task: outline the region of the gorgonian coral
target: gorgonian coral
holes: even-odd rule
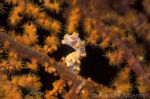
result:
[[[149,97],[150,91],[150,69],[149,64],[150,56],[149,51],[150,33],[149,22],[150,4],[149,0],[74,0],[2,0],[0,2],[0,98],[5,99],[10,99],[13,97],[17,99],[28,99],[32,98],[37,99],[53,99],[57,98],[74,99],[95,99],[104,98],[108,99],[111,97],[116,99],[117,98],[129,97],[134,98],[135,94],[140,98],[145,98]],[[89,49],[98,49],[98,53],[95,51]],[[109,79],[108,75],[115,75]],[[112,73],[108,71],[112,69]],[[99,57],[96,55],[100,53]]]

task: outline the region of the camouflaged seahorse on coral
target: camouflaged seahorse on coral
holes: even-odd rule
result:
[[[66,44],[70,46],[75,49],[75,51],[66,56],[65,61],[68,68],[72,71],[76,73],[79,73],[80,69],[80,64],[81,64],[80,60],[84,57],[86,56],[85,45],[85,41],[83,41],[79,38],[79,34],[75,32],[74,31],[71,35],[67,34],[65,35],[63,41],[62,39],[62,44]]]

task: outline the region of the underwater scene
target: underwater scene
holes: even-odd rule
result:
[[[0,0],[0,99],[150,99],[150,0]]]

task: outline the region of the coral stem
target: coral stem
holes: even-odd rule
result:
[[[15,41],[10,37],[6,33],[0,32],[0,42],[1,46],[0,47],[2,47],[2,44],[6,41],[10,42],[9,43],[8,49],[15,51],[19,56],[25,58],[30,59],[30,60],[34,58],[35,59],[36,59],[38,64],[42,64],[43,65],[44,63],[48,63],[49,65],[55,67],[57,71],[61,78],[62,79],[67,82],[72,82],[72,86],[71,91],[67,94],[72,94],[67,96],[69,96],[73,95],[73,94],[77,96],[77,94],[75,94],[76,90],[77,90],[78,86],[80,86],[84,80],[86,80],[85,78],[81,77],[80,76],[73,73],[66,68],[64,68],[66,67],[61,65],[57,62],[51,63],[50,61],[50,57],[46,55],[33,50],[32,49],[20,44],[21,43],[19,43]],[[99,90],[102,86],[101,84],[98,84],[91,80],[87,80],[84,86],[85,89],[89,90],[90,93],[89,93],[92,99],[94,98],[95,99],[96,97],[96,95],[94,95],[94,92],[98,92]],[[75,91],[72,91],[73,90]]]

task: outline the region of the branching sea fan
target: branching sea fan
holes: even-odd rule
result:
[[[150,46],[150,0],[0,0],[0,99],[79,99],[122,99],[126,98],[131,99],[149,99],[150,95],[150,52],[149,54]]]

